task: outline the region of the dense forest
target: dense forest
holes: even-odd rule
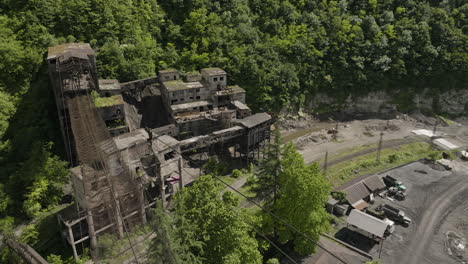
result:
[[[305,0],[36,0],[25,1],[1,0],[0,8],[0,230],[12,225],[15,220],[31,218],[58,203],[62,197],[61,188],[67,181],[67,163],[63,161],[63,152],[56,112],[45,63],[47,47],[66,42],[89,42],[98,53],[97,57],[100,77],[128,81],[154,75],[160,69],[174,67],[186,72],[210,66],[222,67],[228,72],[230,82],[238,84],[247,90],[249,103],[254,109],[276,111],[284,107],[301,105],[318,92],[338,97],[378,90],[413,89],[430,88],[436,90],[463,87],[468,80],[467,26],[468,4],[463,0],[364,0],[319,1]]]

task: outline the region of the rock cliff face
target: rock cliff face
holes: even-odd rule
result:
[[[367,113],[388,115],[399,111],[404,112],[408,110],[419,110],[425,112],[432,112],[449,113],[455,115],[462,115],[468,113],[468,89],[456,90],[449,90],[435,94],[427,88],[422,92],[418,93],[403,91],[400,93],[408,93],[406,100],[400,100],[396,99],[402,94],[390,94],[384,91],[372,92],[364,96],[350,96],[344,100],[339,101],[337,99],[324,94],[319,94],[309,99],[308,104],[308,109],[320,112],[324,112],[336,110],[340,110],[344,113],[352,114],[355,113]]]

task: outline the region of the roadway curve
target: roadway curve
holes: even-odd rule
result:
[[[454,198],[459,195],[468,190],[468,181],[451,186],[428,207],[423,214],[421,224],[420,222],[407,251],[411,254],[404,254],[406,255],[401,262],[409,264],[420,263],[423,258],[424,250],[429,246],[431,237],[434,235],[434,229],[438,222],[440,222],[447,207],[452,206]]]

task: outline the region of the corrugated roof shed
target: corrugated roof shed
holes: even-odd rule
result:
[[[271,116],[269,114],[265,113],[258,113],[251,116],[247,117],[243,119],[237,120],[237,122],[247,128],[251,128],[267,121],[271,120]]]
[[[375,175],[368,178],[363,181],[364,185],[372,192],[376,190],[382,189],[386,187],[386,186],[382,180],[381,178],[376,175]]]
[[[347,222],[349,224],[355,226],[376,236],[382,238],[384,237],[384,234],[389,224],[384,221],[365,213],[355,209],[353,209],[348,217]]]
[[[350,204],[354,204],[360,200],[370,195],[370,192],[361,181],[343,190],[346,194],[346,198]]]

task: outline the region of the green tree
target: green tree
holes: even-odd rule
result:
[[[292,144],[285,145],[285,147],[281,161],[281,171],[279,174],[279,196],[274,209],[275,214],[286,222],[290,224],[315,241],[318,241],[320,234],[329,229],[329,217],[324,207],[325,203],[330,192],[330,185],[321,173],[317,163],[310,165],[305,164],[303,158]],[[293,241],[295,251],[301,254],[309,254],[313,252],[315,248],[315,244],[307,239],[271,217],[267,215],[267,224],[277,223],[279,240],[282,244],[288,241]]]
[[[224,194],[223,199],[219,199],[219,195],[220,187],[216,185],[212,176],[208,175],[200,178],[190,187],[184,189],[177,194],[175,199],[176,209],[175,214],[182,213],[185,218],[196,227],[193,229],[195,240],[204,241],[203,252],[198,252],[204,259],[204,263],[223,263],[227,264],[242,263],[261,263],[262,259],[252,229],[235,213],[237,202],[229,191]]]
[[[281,135],[279,130],[276,126],[274,132],[273,130],[274,138],[273,143],[269,145],[265,154],[265,158],[260,161],[257,172],[255,174],[256,179],[256,183],[253,188],[253,190],[257,195],[257,197],[265,198],[269,198],[273,195],[273,200],[275,200],[277,196],[278,186],[278,176],[281,170],[281,158],[283,150],[282,144],[282,140]],[[267,202],[271,200],[267,199]]]
[[[175,264],[192,263],[197,264],[202,262],[201,258],[195,255],[193,252],[202,252],[203,243],[198,241],[195,239],[193,230],[194,226],[189,223],[180,211],[172,216],[164,211],[161,203],[157,202],[158,206],[155,210],[153,225],[156,236],[152,241],[150,247],[148,259],[148,263],[159,264]]]

